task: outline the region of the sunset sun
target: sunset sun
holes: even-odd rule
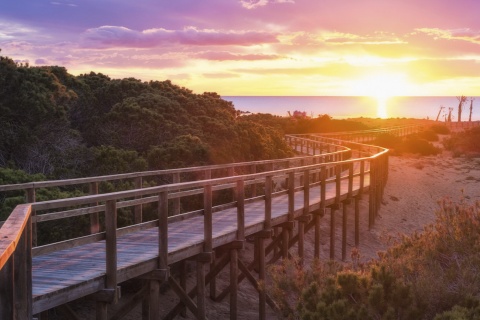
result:
[[[376,99],[377,103],[377,117],[382,118],[388,118],[387,102],[391,97],[398,96],[406,96],[410,94],[412,85],[408,81],[406,74],[388,73],[383,73],[381,74],[376,74],[368,75],[357,80],[352,83],[351,89],[354,95],[358,95],[369,96]]]

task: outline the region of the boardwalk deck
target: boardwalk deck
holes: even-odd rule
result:
[[[99,291],[104,287],[105,277],[105,241],[94,243],[38,256],[33,258],[33,312],[37,313]],[[158,245],[158,228],[153,228],[121,236],[117,240],[117,263],[118,271],[117,276],[119,283],[157,269]],[[198,216],[186,220],[170,223],[168,227],[168,258],[169,264],[177,262],[202,252],[202,246],[204,239],[204,225],[203,216]],[[213,248],[227,244],[235,240],[237,228],[237,217],[236,208],[231,208],[213,214]],[[257,201],[245,205],[245,235],[249,236],[263,229],[265,218],[265,206],[264,201]],[[273,198],[272,207],[272,227],[288,221],[288,194]],[[307,212],[318,210],[320,202],[320,186],[310,187],[310,207]],[[304,191],[296,191],[295,196],[295,203],[294,207],[297,217],[303,214]],[[334,204],[336,196],[335,184],[329,183],[326,189],[326,205]],[[348,180],[342,180],[341,189],[342,200],[346,198],[348,191]],[[358,193],[360,184],[360,177],[355,177],[353,183],[353,197]],[[365,175],[365,186],[369,186],[369,175]],[[71,291],[75,287],[84,289]],[[81,295],[71,294],[75,292],[81,293]]]
[[[236,280],[247,279],[259,292],[259,318],[264,319],[266,302],[272,306],[273,302],[258,286],[265,277],[265,260],[274,261],[281,256],[287,257],[289,248],[296,242],[302,252],[304,232],[314,227],[316,243],[315,255],[319,256],[319,218],[325,208],[330,207],[330,214],[336,214],[341,202],[346,204],[355,198],[355,204],[363,192],[369,192],[369,217],[373,222],[388,172],[387,149],[314,135],[287,136],[287,141],[295,150],[308,156],[267,161],[192,168],[186,168],[187,175],[197,179],[180,182],[179,170],[86,178],[75,181],[36,182],[19,186],[12,185],[0,186],[0,191],[25,189],[31,202],[35,201],[35,188],[75,184],[79,181],[90,184],[91,195],[68,199],[61,199],[22,205],[16,208],[0,230],[6,237],[0,240],[0,279],[7,289],[0,291],[0,318],[25,319],[77,299],[91,295],[97,302],[97,319],[107,319],[107,305],[117,301],[116,287],[127,280],[138,278],[146,279],[149,287],[141,290],[150,307],[142,319],[158,319],[159,282],[167,281],[185,305],[200,319],[205,319],[205,284],[211,280],[210,296],[215,296],[215,276],[228,262],[232,271],[230,287],[219,295],[223,297],[230,293],[231,318],[236,319]],[[99,212],[105,220],[103,233],[95,226],[90,235],[32,249],[38,223],[89,214],[93,225],[98,224]],[[197,304],[192,301],[182,285],[169,274],[168,266],[194,258],[197,262]],[[134,178],[135,189],[98,195],[98,183],[110,179],[114,181],[122,178]],[[255,238],[254,245],[258,260],[247,264],[239,260],[237,250],[242,248],[246,238]],[[204,197],[203,209],[180,214],[180,199],[193,195]],[[116,220],[118,208],[129,208],[135,212],[135,225],[117,229]],[[172,183],[142,189],[141,178],[159,175],[171,174]],[[141,205],[148,203],[158,203],[158,220],[141,223]],[[212,207],[212,190],[233,194],[233,202]],[[166,316],[170,320],[182,309],[177,306]],[[213,170],[228,172],[212,179]],[[169,202],[174,215],[167,219]],[[254,269],[258,274],[258,281],[250,271]],[[332,227],[330,237],[334,240],[335,232]],[[206,274],[205,266],[209,264],[210,273]],[[249,189],[247,199],[244,187]],[[214,257],[219,254],[218,265]],[[291,229],[296,222],[299,228]],[[334,249],[331,243],[330,258]]]

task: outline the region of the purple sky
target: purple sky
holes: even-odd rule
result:
[[[28,61],[30,65],[62,65],[74,74],[101,72],[115,78],[133,77],[145,80],[169,80],[198,92],[213,91],[223,95],[380,95],[432,95],[480,95],[480,1],[476,0],[348,0],[262,0],[258,1],[218,0],[133,1],[117,0],[72,0],[68,1],[14,0],[0,3],[0,46],[2,54],[18,61]]]

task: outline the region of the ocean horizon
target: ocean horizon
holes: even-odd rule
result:
[[[439,120],[444,121],[448,116],[449,108],[452,108],[452,121],[457,121],[458,115],[458,99],[454,96],[396,96],[381,100],[374,97],[364,96],[222,96],[224,100],[231,101],[236,109],[243,112],[258,113],[267,113],[282,116],[287,116],[297,110],[303,112],[312,117],[326,114],[336,119],[342,119],[362,117],[373,118],[383,117],[388,118],[413,118],[434,120],[439,116]],[[480,97],[473,96],[472,121],[480,121]],[[469,121],[471,97],[467,96],[467,102],[463,104],[461,121]],[[439,114],[439,109],[444,107]]]

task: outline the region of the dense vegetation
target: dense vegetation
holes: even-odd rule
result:
[[[458,156],[464,154],[468,156],[479,157],[480,153],[480,143],[479,145],[480,137],[480,127],[476,127],[461,133],[453,133],[449,139],[444,140],[444,145],[446,149],[452,151],[454,156]]]
[[[0,56],[0,184],[9,184],[50,179],[60,179],[211,164],[271,159],[293,156],[293,152],[285,143],[282,136],[287,133],[323,132],[337,130],[357,130],[366,127],[360,123],[333,120],[327,115],[314,119],[302,118],[286,118],[264,114],[242,115],[231,102],[223,100],[218,94],[210,92],[195,94],[191,90],[175,85],[170,80],[143,82],[135,78],[114,79],[102,74],[93,72],[77,76],[70,75],[65,68],[57,66],[35,67],[16,63],[11,58]],[[15,205],[25,200],[23,192],[0,193],[0,221],[5,219]],[[37,195],[38,200],[46,200],[58,195],[65,197],[77,194],[83,190],[54,190]],[[106,186],[112,190],[118,187]]]
[[[312,268],[302,268],[294,259],[273,267],[271,274],[275,281],[271,292],[281,307],[285,318],[310,320],[379,319],[426,319],[445,320],[480,319],[480,232],[480,204],[469,204],[463,200],[456,203],[449,199],[440,200],[435,223],[426,227],[421,234],[417,233],[403,239],[384,253],[380,255],[380,259],[363,264],[358,261],[359,252],[352,252],[353,263],[347,266],[332,262],[315,262]]]

